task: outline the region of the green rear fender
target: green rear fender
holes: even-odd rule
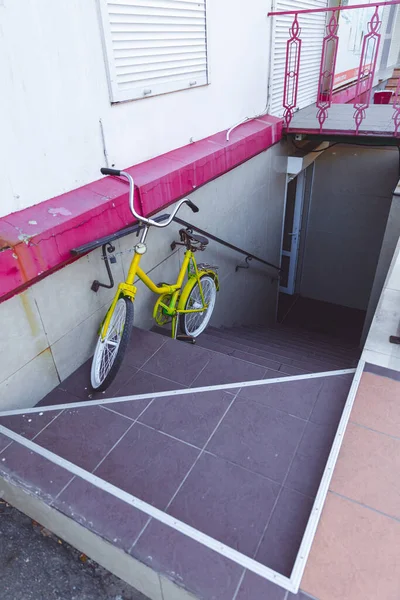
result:
[[[197,277],[193,277],[188,280],[180,296],[178,304],[178,310],[184,310],[189,296],[192,290],[197,282]],[[216,272],[211,270],[203,270],[198,273],[200,278],[205,275],[207,275],[213,279],[215,283],[217,291],[219,291],[219,280],[218,276]]]

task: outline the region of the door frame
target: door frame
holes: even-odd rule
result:
[[[287,202],[287,188],[289,183],[292,179],[287,178],[286,184],[285,207],[283,225],[283,229],[281,249],[281,265],[283,256],[289,257],[289,269],[287,287],[279,285],[279,291],[291,295],[295,295],[297,268],[299,260],[300,243],[300,239],[302,228],[303,213],[306,183],[306,172],[303,170],[293,178],[297,180],[292,232],[289,234],[291,237],[291,250],[287,251],[283,249],[284,232]]]

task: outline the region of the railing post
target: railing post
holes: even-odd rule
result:
[[[334,80],[339,40],[337,33],[338,29],[338,20],[337,15],[340,14],[334,12],[331,17],[327,26],[327,34],[324,38],[321,60],[318,92],[318,96],[316,105],[318,109],[317,116],[320,126],[320,134],[328,115],[328,108],[331,108],[332,101]]]
[[[395,127],[394,131],[394,135],[396,136],[400,135],[400,82],[400,78],[399,78],[396,90],[394,97],[393,105],[394,111],[393,118]]]
[[[294,111],[297,105],[297,101],[299,78],[301,47],[302,41],[300,37],[301,30],[299,26],[298,17],[296,13],[293,22],[289,32],[291,36],[287,42],[284,87],[284,95],[283,106],[285,109],[284,116],[286,127],[288,128],[293,117]]]
[[[371,95],[375,72],[381,36],[379,32],[381,24],[379,17],[379,7],[376,5],[374,13],[368,25],[368,32],[364,37],[358,75],[356,91],[356,96],[354,104],[355,111],[354,116],[356,127],[356,134],[359,133],[360,126],[366,115],[366,109],[370,106]]]

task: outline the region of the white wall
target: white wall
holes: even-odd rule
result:
[[[101,250],[97,250],[42,280],[21,294],[0,304],[0,322],[3,326],[0,341],[0,410],[32,406],[88,359],[94,350],[98,327],[116,290],[101,289],[96,294],[89,289],[94,279],[107,280],[105,268],[101,258]],[[287,153],[285,145],[280,143],[196,191],[191,197],[201,209],[195,216],[188,207],[183,207],[180,216],[248,251],[279,265]],[[277,295],[277,281],[270,282],[277,272],[253,262],[249,270],[235,271],[236,264],[244,262],[244,257],[211,241],[207,251],[198,254],[198,262],[207,262],[218,265],[221,286],[212,320],[214,326],[222,325],[268,323],[274,321]],[[148,251],[143,259],[143,269],[151,274],[153,281],[175,281],[183,252],[171,252],[170,243],[178,238],[179,226],[175,223],[163,230],[151,230],[147,239]],[[153,325],[152,310],[157,297],[139,282],[135,305],[135,326],[149,328]],[[132,235],[116,241],[117,262],[111,266],[116,283],[124,279],[132,256],[130,251],[137,242],[136,235]]]
[[[400,192],[400,181],[393,197],[387,223],[374,280],[370,297],[365,321],[361,340],[364,342],[367,336],[385,283],[395,251],[400,239],[400,197],[397,192]]]
[[[203,87],[115,105],[110,104],[96,0],[1,0],[0,5],[0,79],[2,86],[0,105],[2,143],[0,147],[0,216],[40,202],[99,178],[99,168],[105,164],[104,152],[99,121],[103,123],[106,151],[111,165],[124,168],[225,129],[244,118],[262,112],[266,106],[269,57],[269,21],[267,16],[272,0],[208,0],[209,40],[208,52],[212,84]]]
[[[362,358],[367,362],[387,368],[396,371],[400,371],[400,346],[389,342],[391,336],[400,336],[400,239],[398,239],[387,274],[368,336],[365,345]]]
[[[310,209],[307,226],[300,290],[302,296],[363,310],[367,308],[391,204],[393,190],[398,180],[398,148],[368,148],[357,146],[336,145],[322,154],[316,161]]]

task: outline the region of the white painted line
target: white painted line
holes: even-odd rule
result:
[[[271,379],[267,379],[209,386],[193,388],[188,388],[162,392],[126,396],[115,398],[109,398],[77,402],[56,405],[36,407],[25,409],[19,409],[0,412],[0,417],[51,411],[79,408],[124,402],[135,401],[145,399],[159,398],[178,395],[183,395],[210,391],[226,390],[256,386],[275,384],[285,382],[306,380],[316,378],[354,374],[357,369],[340,370],[290,376]]]
[[[317,528],[322,511],[327,495],[334,470],[338,457],[351,412],[365,365],[365,361],[360,360],[357,368],[355,374],[336,434],[313,506],[311,513],[302,541],[291,575],[291,581],[295,590],[295,594],[298,591]]]
[[[256,574],[278,585],[291,592],[295,591],[291,580],[249,557],[203,533],[130,494],[122,490],[65,459],[12,431],[0,425],[0,433],[66,470],[89,483],[141,511],[142,512],[194,540]]]

